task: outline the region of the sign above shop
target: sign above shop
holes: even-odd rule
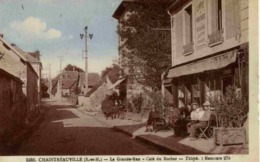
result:
[[[237,57],[237,51],[232,51],[222,54],[209,58],[197,61],[192,62],[192,63],[181,66],[171,69],[170,70],[168,74],[167,78],[173,78],[181,76],[199,73],[206,71],[219,69],[222,68],[223,68],[235,62]]]

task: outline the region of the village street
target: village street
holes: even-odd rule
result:
[[[45,107],[48,109],[44,120],[29,138],[22,143],[15,154],[20,155],[129,155],[162,154],[155,148],[139,142],[124,134],[120,132],[117,132],[110,128],[104,123],[103,123],[98,120],[93,116],[84,115],[75,108],[73,106],[54,103]]]

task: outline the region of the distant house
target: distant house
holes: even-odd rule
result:
[[[89,91],[88,92],[86,96],[87,96],[87,101],[83,102],[88,105],[84,106],[84,108],[88,110],[95,111],[101,111],[101,104],[104,99],[107,96],[105,95],[110,95],[115,92],[116,92],[122,97],[120,98],[125,98],[126,94],[123,90],[119,91],[122,86],[124,88],[125,79],[120,78],[120,73],[121,69],[116,65],[114,65],[114,66],[105,70],[101,77],[101,80],[95,84],[95,86]],[[119,83],[120,80],[121,85],[117,84]]]
[[[72,71],[64,71],[52,80],[52,94],[57,100],[64,98],[76,97],[80,95],[84,95],[85,81],[85,74],[84,72]],[[98,74],[96,73],[89,73],[89,87],[87,87],[91,90],[95,83],[99,82],[100,79]]]
[[[38,51],[32,52],[28,52],[29,56],[28,54],[28,59],[31,64],[38,75],[38,79],[37,83],[38,89],[38,99],[40,102],[41,98],[41,94],[42,94],[41,90],[41,86],[42,70],[42,64],[40,60],[40,51],[36,50]],[[31,56],[33,57],[30,57]]]
[[[91,90],[96,84],[100,79],[100,77],[98,73],[88,73],[88,90]],[[80,88],[81,92],[80,96],[81,95],[84,95],[84,89],[86,88],[85,85],[86,77],[84,76],[86,76],[84,72],[80,72],[79,75],[79,80],[78,87]]]

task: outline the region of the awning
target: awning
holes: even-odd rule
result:
[[[236,60],[237,55],[236,51],[232,51],[219,55],[209,58],[193,62],[189,64],[185,65],[170,69],[168,74],[167,77],[168,78],[173,78],[182,76],[187,75],[199,73],[206,71],[219,69],[222,68],[223,68],[235,62]]]
[[[108,89],[113,89],[114,88],[125,80],[127,78],[123,78],[118,80],[114,83],[114,84],[109,87]]]

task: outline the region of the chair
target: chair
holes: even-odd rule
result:
[[[209,121],[207,121],[207,126],[205,127],[200,127],[199,130],[200,134],[199,134],[198,138],[204,138],[208,139],[213,136],[213,128],[218,126],[218,119],[216,114],[215,113],[211,113]]]

